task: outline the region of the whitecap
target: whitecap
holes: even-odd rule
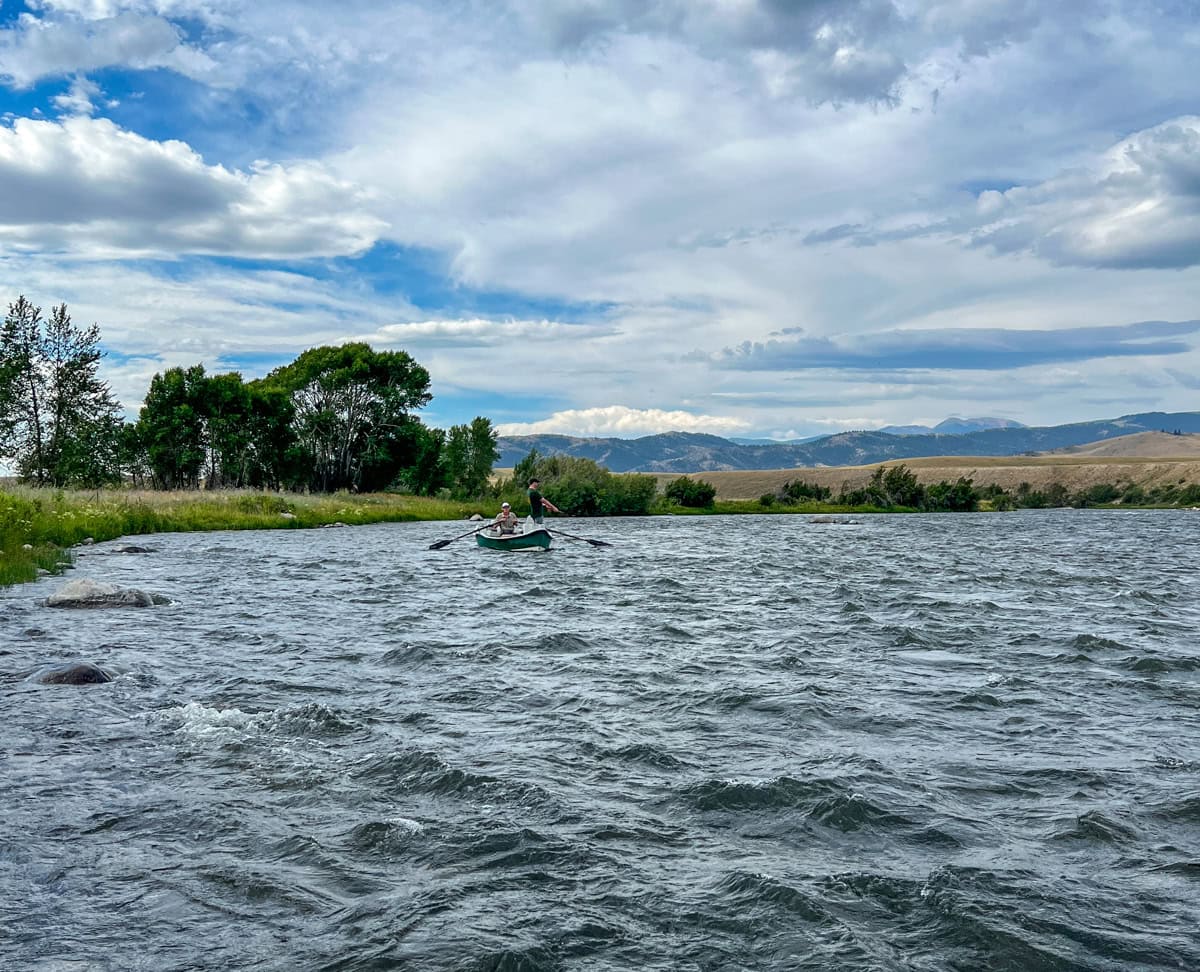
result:
[[[419,822],[415,820],[401,816],[394,816],[386,819],[387,823],[411,834],[419,834],[425,832],[425,826]]]
[[[253,727],[258,716],[235,708],[222,709],[197,702],[190,702],[176,708],[162,710],[156,714],[159,719],[179,723],[175,727],[176,731],[199,735],[222,734],[245,730]]]

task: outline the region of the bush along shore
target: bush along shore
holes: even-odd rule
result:
[[[40,572],[59,573],[71,560],[67,549],[83,544],[152,533],[258,529],[302,528],[404,521],[463,519],[477,513],[488,514],[491,508],[481,504],[396,494],[282,494],[241,491],[185,491],[159,492],[123,490],[75,491],[14,487],[0,493],[0,586],[32,581]]]
[[[684,477],[666,484],[664,500],[675,505],[678,512],[756,513],[771,512],[961,512],[1059,508],[1166,509],[1195,508],[1200,502],[1200,484],[1182,481],[1150,488],[1123,481],[1104,482],[1073,490],[1058,482],[1035,488],[1025,481],[1008,490],[995,483],[979,486],[969,477],[922,484],[914,472],[903,464],[878,467],[867,483],[854,489],[845,485],[837,495],[827,486],[798,479],[785,481],[779,488],[763,494],[758,500],[717,500],[715,488],[700,477]]]

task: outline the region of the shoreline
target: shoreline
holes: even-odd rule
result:
[[[223,530],[300,529],[358,525],[380,522],[457,521],[483,511],[480,504],[394,494],[286,494],[245,490],[223,491],[65,490],[17,486],[0,489],[0,587],[30,581],[45,573],[60,573],[71,548],[89,543],[169,532],[207,532]]]
[[[465,522],[477,514],[490,519],[492,501],[461,501],[397,494],[293,494],[235,490],[231,491],[65,490],[19,486],[0,487],[0,587],[27,582],[48,574],[60,574],[70,562],[70,549],[83,544],[158,533],[269,529],[310,529],[387,522]],[[763,504],[757,497],[792,479],[834,484],[865,482],[879,466],[905,465],[926,483],[975,472],[977,486],[989,483],[988,471],[1020,469],[1025,482],[1045,481],[1030,474],[1032,466],[1060,472],[1066,466],[1080,469],[1146,467],[1160,480],[1165,476],[1179,482],[1200,482],[1200,460],[1188,463],[1190,475],[1180,473],[1178,460],[1040,462],[954,457],[860,466],[688,474],[718,487],[714,504],[704,508],[658,505],[647,514],[694,516],[759,514],[778,515],[848,515],[916,512],[912,509],[846,505],[827,501]],[[1197,509],[1190,503],[1104,503],[1095,508],[1130,509]],[[663,481],[680,478],[674,474],[655,474]],[[1096,482],[1091,471],[1083,482]],[[978,511],[990,511],[986,500]]]

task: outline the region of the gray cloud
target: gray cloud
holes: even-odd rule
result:
[[[906,69],[904,54],[906,23],[891,0],[763,0],[735,5],[706,0],[661,0],[651,4],[620,0],[576,0],[555,4],[521,0],[516,6],[524,20],[555,50],[576,51],[620,33],[666,37],[694,47],[717,59],[747,57],[774,93],[794,95],[814,102],[890,100]]]
[[[1176,383],[1186,388],[1196,390],[1200,390],[1200,375],[1176,369],[1165,369],[1165,373],[1171,377]]]
[[[1039,0],[934,0],[925,4],[919,16],[926,30],[933,35],[960,36],[966,56],[984,56],[1007,44],[1028,40],[1039,23],[1047,14],[1048,5]],[[1073,0],[1071,14],[1079,19],[1085,18],[1096,5],[1086,0]]]
[[[1177,322],[1144,322],[1112,327],[1086,327],[1052,331],[1037,330],[977,329],[929,331],[894,331],[851,338],[802,337],[792,340],[749,341],[708,358],[716,367],[741,371],[787,371],[817,369],[968,370],[994,371],[1040,365],[1114,357],[1175,355],[1191,351],[1193,346],[1179,338],[1200,331],[1200,320]]]

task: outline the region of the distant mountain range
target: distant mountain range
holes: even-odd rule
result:
[[[1009,419],[986,417],[969,418],[951,417],[932,427],[919,425],[899,426],[887,426],[874,431],[896,435],[953,434],[961,434],[995,428],[1025,428],[1023,424]],[[729,441],[745,445],[793,445],[811,442],[828,437],[824,435],[814,435],[806,437],[784,440],[731,437]]]
[[[892,427],[893,431],[856,431],[782,443],[737,441],[707,434],[672,432],[632,439],[575,437],[560,435],[501,436],[498,441],[499,467],[512,467],[534,449],[542,456],[559,454],[590,458],[614,472],[691,472],[858,465],[926,456],[1006,456],[1062,449],[1140,432],[1200,432],[1200,412],[1152,412],[1121,416],[1115,419],[1046,427],[1029,427],[1001,419],[949,419],[930,430],[911,432],[921,426]],[[947,423],[975,424],[971,431],[946,432]]]
[[[965,434],[997,428],[1026,428],[1027,426],[1013,420],[991,417],[962,418],[955,416],[946,419],[932,427],[918,425],[902,426],[887,426],[876,431],[900,435],[951,434]]]

